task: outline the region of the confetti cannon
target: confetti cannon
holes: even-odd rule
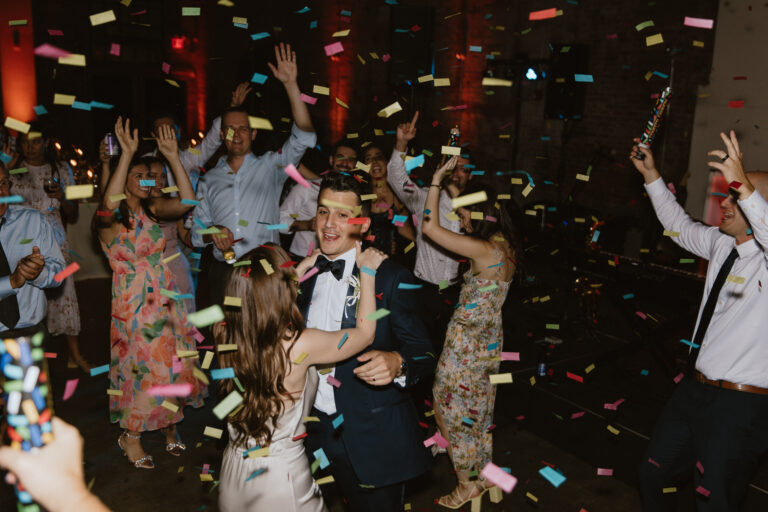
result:
[[[650,117],[642,134],[638,146],[649,149],[657,133],[664,113],[669,103],[672,92],[671,87],[666,87],[661,93],[657,99]],[[644,155],[639,151],[635,154],[638,159],[644,159]]]
[[[24,451],[35,450],[47,444],[53,440],[51,420],[53,415],[52,397],[46,363],[42,346],[43,333],[38,333],[31,337],[9,338],[0,343],[0,368],[5,379],[3,390],[7,420],[7,435],[13,448]],[[33,501],[30,495],[18,482],[15,487],[19,512],[39,512],[39,507]]]

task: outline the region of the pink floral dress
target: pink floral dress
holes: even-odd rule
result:
[[[482,470],[492,457],[492,435],[488,430],[492,423],[496,389],[490,382],[489,376],[498,373],[503,340],[501,309],[508,293],[510,282],[506,281],[476,278],[469,269],[465,274],[458,307],[454,312],[448,326],[444,348],[439,359],[433,389],[435,407],[439,409],[448,430],[442,433],[451,446],[454,467],[458,471]],[[504,261],[501,253],[495,251],[499,260]]]
[[[151,431],[177,423],[183,419],[183,406],[201,407],[207,392],[206,387],[193,374],[197,358],[176,358],[178,351],[195,350],[192,327],[188,324],[183,300],[174,300],[168,296],[178,292],[172,273],[162,259],[165,240],[160,226],[141,211],[132,215],[133,229],[123,228],[110,244],[101,243],[113,270],[112,312],[110,336],[111,343],[110,388],[123,393],[110,395],[109,406],[112,423],[119,422],[122,428],[134,431]],[[153,385],[192,383],[192,392],[186,397],[151,396],[147,392]]]

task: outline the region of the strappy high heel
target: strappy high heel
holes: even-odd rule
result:
[[[498,503],[502,501],[503,495],[501,488],[496,485],[492,484],[486,480],[480,480],[480,487],[482,490],[482,494],[488,491],[491,503]]]
[[[165,450],[170,454],[177,457],[181,455],[187,448],[185,444],[181,440],[177,430],[176,435],[176,441],[166,443]],[[161,428],[161,432],[165,435],[169,431],[169,427]]]
[[[475,482],[460,482],[458,486],[449,494],[439,498],[438,505],[451,509],[458,509],[463,506],[468,502],[471,502],[471,512],[481,512],[482,496],[485,492],[483,488]]]
[[[120,448],[126,457],[133,466],[139,469],[154,469],[155,467],[152,456],[147,454],[133,461],[129,458],[127,453],[121,442],[125,437],[137,440],[141,440],[141,435],[132,435],[126,429],[119,437],[117,441]]]

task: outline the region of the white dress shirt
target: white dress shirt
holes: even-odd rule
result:
[[[280,207],[280,224],[284,224],[289,228],[295,220],[304,221],[309,220],[316,216],[317,204],[319,189],[322,178],[314,180],[308,180],[310,187],[306,188],[298,184],[294,185]],[[314,242],[314,247],[317,247],[317,239],[314,229],[305,231],[296,231],[290,247],[290,252],[304,257],[308,255],[310,245]],[[282,233],[286,234],[291,233],[289,229],[283,229]]]
[[[419,187],[411,180],[406,171],[403,158],[406,154],[394,149],[387,168],[388,175],[386,180],[398,198],[416,217],[416,241],[417,249],[414,275],[418,278],[433,284],[437,285],[442,281],[452,281],[457,277],[458,269],[458,262],[444,249],[423,235],[422,227],[423,221],[423,213],[429,189]],[[439,222],[441,226],[455,233],[460,233],[460,220],[450,220],[445,215],[453,210],[452,201],[446,190],[441,190],[439,204],[440,209]],[[430,212],[434,216],[439,212]]]
[[[710,290],[722,265],[735,245],[739,255],[729,274],[737,279],[727,279],[720,292],[711,321],[704,337],[695,368],[710,379],[721,379],[736,383],[768,388],[768,268],[768,256],[764,248],[768,247],[768,204],[756,190],[746,199],[738,202],[752,228],[755,238],[737,246],[733,237],[723,233],[717,228],[694,221],[687,215],[661,178],[645,186],[663,228],[680,234],[671,239],[685,249],[709,261],[704,290],[697,320],[697,327]]]
[[[322,273],[317,276],[307,316],[306,327],[329,331],[340,331],[347,298],[347,293],[355,264],[356,249],[354,248],[331,260],[341,259],[345,261],[344,271],[341,280],[337,280],[330,271]],[[319,383],[314,405],[319,410],[329,415],[336,414],[334,388],[328,382],[328,377],[335,375],[335,366],[330,366],[330,372],[319,373]]]

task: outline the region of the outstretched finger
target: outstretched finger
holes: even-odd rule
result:
[[[730,138],[733,145],[736,151],[738,156],[741,157],[742,155],[740,148],[739,143],[734,130],[730,130]]]
[[[276,44],[274,48],[275,50],[275,54],[276,62],[279,66],[280,61],[281,63],[281,58],[280,47],[277,45]]]
[[[419,112],[418,109],[415,113],[413,118],[410,124],[409,128],[412,129],[414,128],[419,116]]]

